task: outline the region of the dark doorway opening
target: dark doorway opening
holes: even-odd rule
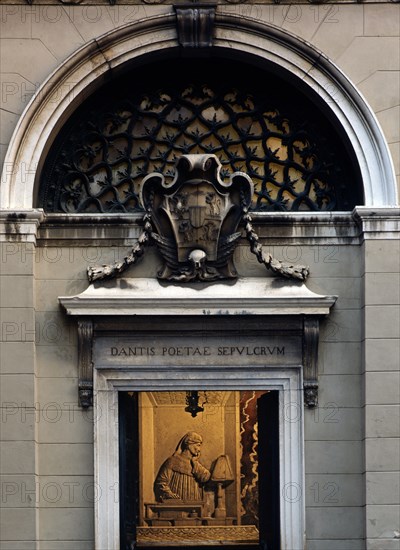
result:
[[[212,401],[204,406],[205,414],[214,414],[222,422],[213,437],[209,426],[217,426],[214,417],[197,421],[204,440],[204,452],[200,459],[212,472],[216,472],[216,460],[207,462],[207,453],[211,456],[221,440],[221,429],[225,434],[224,451],[229,458],[230,475],[226,475],[226,483],[220,482],[219,496],[224,491],[223,498],[226,517],[235,516],[235,497],[237,504],[237,517],[231,521],[232,529],[251,528],[254,523],[258,531],[257,540],[235,542],[234,540],[216,541],[207,540],[207,534],[214,524],[230,523],[228,519],[216,521],[214,517],[218,506],[218,478],[213,485],[213,477],[203,487],[209,498],[203,501],[212,501],[213,509],[207,509],[206,518],[202,518],[200,511],[195,521],[199,535],[189,543],[165,541],[159,539],[156,543],[143,539],[143,531],[162,532],[164,523],[183,525],[191,523],[191,519],[181,520],[147,519],[151,517],[158,517],[158,506],[154,494],[149,495],[154,485],[146,480],[154,478],[160,462],[159,455],[166,459],[176,432],[160,431],[159,425],[173,426],[174,420],[168,421],[167,414],[176,419],[177,424],[182,426],[181,431],[187,431],[179,417],[187,414],[187,425],[191,426],[189,412],[177,412],[182,392],[119,392],[120,510],[120,530],[121,550],[129,550],[154,546],[159,549],[184,548],[213,550],[225,546],[231,550],[280,550],[279,431],[279,391],[231,391],[221,392],[199,392],[201,401],[203,395]],[[149,421],[148,405],[145,415],[143,402],[149,396],[155,400],[155,422],[148,430],[145,423]],[[216,402],[219,398],[225,405],[225,410]],[[176,405],[171,405],[171,394]],[[234,450],[235,444],[237,448],[236,457]],[[153,456],[151,449],[154,445]]]

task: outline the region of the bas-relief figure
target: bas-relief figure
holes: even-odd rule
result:
[[[210,480],[211,472],[199,462],[202,443],[202,436],[194,432],[189,432],[181,438],[173,455],[166,460],[160,468],[154,483],[154,491],[157,502],[164,502],[171,499],[179,499],[183,501],[203,501],[202,485]]]
[[[259,534],[257,525],[243,525],[240,516],[240,491],[238,493],[236,468],[232,468],[229,456],[221,453],[210,461],[212,466],[202,464],[200,458],[203,445],[203,435],[190,430],[180,438],[175,449],[163,462],[154,478],[153,487],[154,500],[143,502],[143,514],[141,522],[136,531],[137,540],[140,546],[160,546],[172,544],[191,546],[201,544],[258,544]]]
[[[225,487],[235,481],[229,459],[226,455],[221,455],[216,458],[210,470],[199,462],[203,440],[201,434],[191,431],[185,434],[179,441],[174,453],[163,462],[154,481],[154,487],[155,503],[145,503],[146,511],[146,523],[152,526],[213,525],[233,525],[237,523],[237,516],[228,516],[225,506]]]

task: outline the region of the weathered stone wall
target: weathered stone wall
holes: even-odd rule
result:
[[[382,538],[394,548],[396,481],[395,474],[396,424],[396,339],[398,335],[398,243],[383,232],[380,239],[365,240],[351,216],[324,217],[324,222],[293,221],[287,220],[257,227],[267,248],[278,258],[309,264],[311,271],[308,287],[321,294],[337,294],[339,298],[328,320],[322,323],[320,349],[320,396],[318,409],[304,411],[305,435],[305,486],[298,489],[305,493],[308,548],[355,549],[364,548],[365,525],[373,548],[378,548]],[[129,239],[113,239],[114,234],[126,234],[127,226],[108,228],[97,223],[97,227],[41,226],[36,250],[31,243],[6,242],[3,246],[2,354],[3,422],[3,496],[5,531],[8,542],[3,548],[34,548],[33,543],[21,542],[39,538],[42,548],[71,548],[91,548],[93,533],[93,429],[91,412],[82,412],[77,402],[77,346],[75,324],[65,317],[59,306],[58,296],[77,294],[87,287],[86,268],[88,264],[114,261],[127,254]],[[238,271],[242,276],[269,276],[243,242],[235,254]],[[159,259],[151,248],[139,265],[128,272],[129,276],[155,276]],[[296,410],[288,411],[286,422],[300,421]],[[18,526],[23,519],[24,530]]]
[[[272,237],[272,253],[277,257],[310,265],[311,276],[306,285],[315,292],[339,297],[328,319],[321,324],[319,375],[319,407],[314,410],[304,410],[305,437],[305,485],[300,489],[304,493],[306,504],[306,532],[308,548],[314,550],[364,549],[363,470],[363,426],[361,360],[362,324],[360,267],[362,263],[360,246],[356,244],[356,240],[340,238],[339,224],[332,223],[330,227],[320,228],[313,237],[285,237],[282,228],[270,228],[274,236],[281,230],[282,238]],[[262,268],[251,262],[252,274],[262,275]],[[285,420],[296,421],[292,410]],[[349,237],[352,229],[349,223],[348,232]],[[267,236],[268,228],[262,232]],[[330,229],[334,232],[329,238]]]
[[[40,216],[34,219],[15,222],[6,216],[5,223],[0,224],[1,242],[0,246],[1,258],[0,279],[1,297],[0,320],[1,332],[0,355],[0,373],[1,418],[0,431],[0,468],[2,493],[1,510],[1,540],[35,541],[36,535],[35,484],[37,480],[38,468],[36,451],[37,431],[35,420],[36,383],[35,334],[35,234]],[[23,548],[25,542],[11,543],[10,548]]]
[[[282,222],[276,218],[263,226],[255,225],[266,245],[277,258],[308,264],[312,273],[307,285],[315,292],[340,296],[329,318],[321,326],[320,357],[320,393],[318,410],[304,410],[305,436],[305,486],[298,489],[306,496],[306,530],[309,550],[397,549],[398,508],[399,398],[399,275],[400,267],[397,212],[384,211],[381,222],[374,226],[376,215],[371,211],[360,215],[295,221],[289,216]],[[112,262],[123,257],[138,234],[137,228],[127,223],[104,225],[97,219],[90,224],[46,222],[37,230],[41,215],[33,212],[23,219],[1,217],[1,319],[1,471],[2,477],[1,548],[5,550],[91,550],[93,546],[93,418],[77,405],[77,344],[75,323],[66,318],[59,306],[58,297],[77,294],[87,287],[86,270],[87,264]],[[220,10],[246,15],[274,24],[313,44],[331,58],[362,92],[381,123],[399,175],[399,61],[398,56],[399,4],[381,2],[377,4],[281,5],[240,4],[219,6]],[[2,28],[2,98],[1,149],[3,157],[21,113],[46,77],[69,55],[89,40],[135,19],[172,10],[169,5],[31,5],[0,5]],[[236,254],[238,271],[243,276],[269,276],[243,242]],[[129,271],[129,276],[155,277],[158,259],[152,249],[137,267]],[[287,422],[299,421],[291,410]]]
[[[365,430],[364,434],[366,505],[366,535],[370,549],[397,549],[399,546],[398,533],[395,541],[392,527],[400,516],[399,464],[397,459],[400,449],[400,425],[399,408],[400,376],[399,367],[400,349],[399,345],[400,323],[400,278],[399,274],[400,256],[399,240],[388,239],[382,234],[380,240],[366,240],[363,245],[363,305],[363,358],[362,369],[364,389],[364,412]]]

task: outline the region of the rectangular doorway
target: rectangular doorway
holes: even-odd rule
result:
[[[163,391],[118,391],[119,442],[120,532],[121,550],[131,550],[135,548],[213,548],[280,550],[280,538],[279,391],[258,389]]]

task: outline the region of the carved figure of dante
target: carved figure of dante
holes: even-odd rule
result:
[[[171,499],[179,499],[183,501],[202,501],[202,492],[201,485],[205,483],[209,480],[211,475],[210,471],[199,463],[199,459],[202,443],[202,436],[194,432],[189,432],[181,438],[173,455],[166,460],[160,468],[154,483],[154,491],[157,502],[161,502]]]

